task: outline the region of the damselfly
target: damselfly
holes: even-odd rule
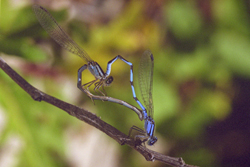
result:
[[[137,103],[138,103],[141,108],[143,112],[143,118],[145,122],[144,125],[144,130],[141,129],[133,125],[130,129],[129,135],[130,135],[132,130],[136,130],[140,133],[134,137],[139,138],[143,141],[142,142],[148,141],[147,144],[149,145],[153,145],[158,140],[156,136],[154,136],[155,124],[154,120],[153,119],[153,103],[152,94],[153,78],[154,58],[152,53],[148,50],[146,50],[143,54],[140,62],[139,69],[139,84],[142,97],[145,107],[143,106],[136,96],[134,89],[133,83],[132,82],[133,97]]]
[[[75,41],[70,38],[67,34],[59,25],[49,12],[44,8],[38,5],[33,5],[33,10],[37,18],[41,25],[54,40],[62,47],[72,53],[77,55],[83,59],[88,63],[84,64],[78,71],[78,78],[77,87],[82,91],[84,91],[82,87],[87,86],[88,89],[93,83],[95,87],[94,90],[99,90],[97,91],[101,92],[105,97],[106,93],[104,89],[104,86],[108,86],[113,82],[113,78],[114,77],[110,76],[111,70],[111,65],[118,59],[122,60],[124,62],[130,66],[130,82],[133,82],[133,68],[132,63],[131,63],[123,58],[123,57],[119,55],[114,58],[108,62],[106,72],[104,72],[97,62],[93,61],[89,56]],[[82,85],[82,72],[86,69],[88,69],[95,78],[94,80],[89,82]],[[104,92],[104,93],[98,89],[100,88],[101,86]]]

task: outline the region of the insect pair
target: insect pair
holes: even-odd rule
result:
[[[143,113],[144,125],[145,131],[133,125],[129,133],[133,130],[139,131],[139,135],[134,136],[140,138],[143,142],[148,141],[148,145],[152,145],[158,140],[154,135],[155,124],[153,118],[152,84],[153,73],[154,59],[152,53],[148,50],[144,52],[140,63],[139,82],[140,87],[143,100],[146,108],[142,105],[138,99],[137,99],[133,83],[133,67],[132,63],[128,61],[119,55],[114,58],[108,62],[106,72],[104,72],[98,63],[92,60],[86,52],[74,41],[70,38],[67,34],[59,25],[49,12],[44,8],[38,5],[33,5],[33,10],[37,18],[41,25],[54,40],[62,47],[72,53],[77,55],[83,59],[88,63],[84,65],[78,70],[78,77],[77,86],[82,92],[85,86],[88,88],[94,84],[95,88],[94,87],[95,92],[97,90],[105,96],[106,93],[103,86],[109,86],[113,82],[113,78],[114,77],[110,76],[111,71],[111,67],[114,62],[119,59],[121,60],[130,66],[130,82],[134,99],[138,103],[141,108]],[[95,78],[95,80],[82,85],[82,72],[87,69],[88,69]],[[104,93],[99,90],[101,87]]]

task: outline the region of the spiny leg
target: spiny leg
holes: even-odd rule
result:
[[[103,91],[106,96],[107,94],[104,88],[104,87],[103,83],[102,86],[101,86]]]
[[[104,90],[104,85],[103,83],[100,87],[99,85],[98,91],[101,92],[103,96],[106,96],[107,95],[105,89]],[[101,87],[103,91],[103,92],[99,89]],[[103,98],[102,100],[101,98],[102,102],[104,102]],[[103,93],[104,92],[104,95]]]
[[[141,134],[145,134],[145,131],[138,127],[134,125],[130,128],[128,136],[129,138],[131,136],[131,132],[134,130],[135,131],[137,131]]]
[[[145,131],[138,127],[133,125],[130,129],[129,132],[128,137],[130,137],[132,132],[133,131],[137,131],[138,133],[138,134],[134,136],[135,141],[139,141],[137,139],[141,140],[140,141],[140,144],[137,145],[141,145],[141,143],[143,143],[145,147],[145,143],[148,139],[148,136],[144,134],[146,134],[146,132]]]
[[[102,85],[103,87],[103,82],[105,81],[101,80],[100,81],[95,83],[95,87],[94,90],[97,94],[98,92],[95,91],[97,90],[104,96],[106,96],[106,93],[104,89],[103,88],[104,92],[104,93],[100,90],[99,89]]]
[[[96,84],[95,82],[99,79],[94,79],[96,80],[93,80],[89,82],[82,85],[84,88],[87,84],[88,85],[87,88],[88,91],[89,89],[89,87],[93,84],[95,83]]]

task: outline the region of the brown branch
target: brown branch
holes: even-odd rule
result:
[[[44,101],[53,105],[65,111],[69,114],[95,127],[105,133],[112,138],[122,145],[125,144],[136,150],[144,156],[146,160],[151,161],[157,160],[172,166],[179,167],[195,167],[187,164],[186,165],[182,158],[170,157],[148,149],[142,145],[138,145],[138,141],[133,140],[135,139],[130,138],[125,134],[121,132],[112,126],[103,121],[98,117],[94,114],[86,110],[60,100],[45,93],[37,89],[31,85],[25,80],[17,73],[0,57],[0,66],[4,72],[8,75],[25,91],[36,101]],[[98,100],[104,100],[106,99],[99,98],[102,96],[93,96]],[[113,97],[112,100],[108,100],[110,97],[105,101],[117,102]],[[140,113],[138,112],[138,116],[140,117]]]

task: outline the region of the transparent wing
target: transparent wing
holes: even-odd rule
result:
[[[51,14],[44,8],[38,5],[33,5],[33,10],[37,18],[41,25],[46,31],[60,46],[64,48],[70,52],[75,54],[86,60],[87,62],[92,61],[92,60],[84,50],[66,34],[66,33],[58,24]]]
[[[139,85],[142,97],[143,100],[145,105],[148,112],[148,115],[152,117],[153,119],[153,105],[152,92],[153,80],[153,76],[154,60],[153,55],[150,50],[146,50],[143,54],[139,65]]]

